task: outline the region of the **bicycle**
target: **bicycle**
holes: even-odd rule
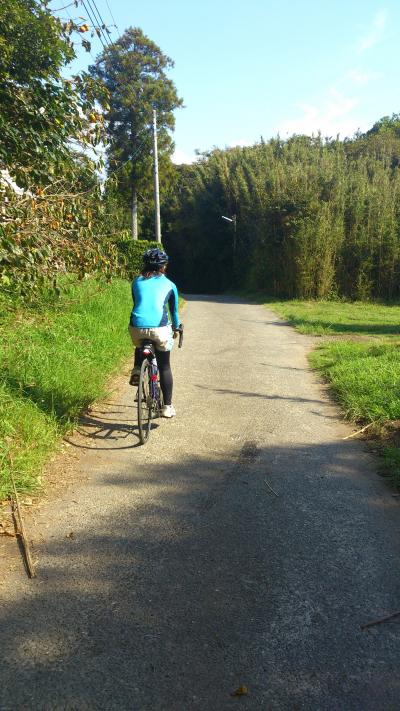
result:
[[[147,442],[150,435],[152,420],[161,416],[161,412],[163,405],[163,401],[156,356],[155,344],[147,340],[143,340],[140,347],[142,359],[137,393],[138,419],[139,438],[141,445]],[[179,334],[179,339],[178,348],[182,348],[183,336],[183,327],[182,323],[178,330]]]

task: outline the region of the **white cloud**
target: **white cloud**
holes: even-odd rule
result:
[[[190,164],[198,160],[198,156],[194,152],[190,153],[185,152],[178,148],[175,148],[175,150],[171,157],[172,162],[176,164]]]
[[[360,70],[355,68],[348,71],[345,76],[345,79],[349,80],[351,83],[357,86],[365,86],[371,82],[376,80],[380,78],[380,74],[377,72],[363,72]]]
[[[360,54],[371,48],[383,39],[387,18],[387,14],[386,10],[380,10],[375,16],[371,26],[366,32],[364,36],[359,39],[357,46],[357,53]]]
[[[285,121],[279,128],[279,133],[284,136],[296,134],[316,135],[319,131],[324,136],[331,136],[335,137],[339,133],[342,137],[351,136],[359,127],[357,119],[351,116],[351,113],[358,104],[358,99],[354,97],[350,98],[345,96],[336,90],[332,88],[321,102],[321,105],[314,105],[304,104],[298,105],[302,112],[299,116]]]

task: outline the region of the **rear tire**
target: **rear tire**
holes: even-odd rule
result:
[[[145,444],[149,438],[151,426],[152,410],[152,402],[150,386],[150,366],[148,360],[145,358],[142,363],[139,379],[138,394],[138,400],[137,404],[138,408],[138,421],[139,437],[141,444]]]

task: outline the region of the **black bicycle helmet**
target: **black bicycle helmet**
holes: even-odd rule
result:
[[[147,268],[157,269],[162,266],[168,263],[168,255],[163,251],[157,248],[153,248],[146,251],[143,255],[144,266]]]

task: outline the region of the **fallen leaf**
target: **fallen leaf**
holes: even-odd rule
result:
[[[1,528],[0,531],[0,535],[5,535],[11,537],[15,537],[16,535],[14,532],[9,529],[3,528]]]
[[[231,693],[231,696],[239,696],[248,695],[249,692],[247,687],[244,685],[240,686],[235,690],[235,691]]]

